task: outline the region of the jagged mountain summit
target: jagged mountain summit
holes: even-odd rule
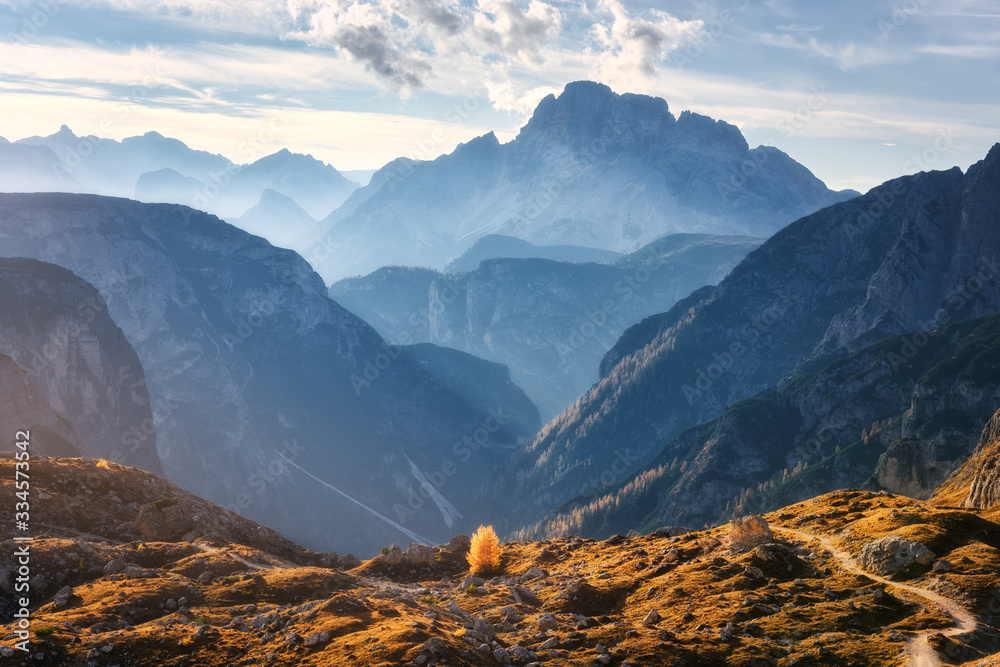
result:
[[[666,313],[644,321],[625,334],[602,365],[603,378],[574,407],[547,425],[512,469],[522,473],[502,494],[525,500],[521,509],[537,518],[573,498],[575,508],[600,502],[605,493],[641,480],[628,468],[664,454],[656,469],[689,479],[707,470],[694,489],[668,484],[676,493],[658,519],[670,524],[682,509],[689,521],[713,521],[740,499],[734,485],[746,492],[797,464],[786,455],[804,448],[811,453],[803,463],[815,464],[862,440],[895,414],[897,436],[925,436],[924,452],[941,454],[942,470],[923,469],[933,480],[976,444],[967,422],[989,408],[998,388],[986,374],[986,385],[974,389],[960,382],[980,380],[961,364],[993,366],[994,339],[989,329],[947,327],[1000,311],[1000,194],[1000,143],[964,175],[958,168],[897,178],[856,199],[827,208],[790,225],[746,257],[716,288],[696,292]],[[943,375],[934,351],[955,359],[954,378]],[[645,499],[642,509],[652,513],[665,489]],[[754,456],[745,457],[729,443],[753,443]],[[978,335],[980,348],[962,348],[962,336]],[[868,348],[887,336],[896,336],[892,348]],[[846,400],[852,401],[840,416],[824,422]],[[832,460],[838,466],[851,466],[849,453]]]
[[[484,259],[470,272],[453,274],[403,267],[385,267],[368,276],[342,279],[330,287],[330,297],[374,326],[388,340],[398,343],[427,342],[454,348],[509,366],[515,384],[522,387],[548,421],[567,408],[596,381],[599,361],[627,327],[656,312],[660,312],[703,285],[718,283],[744,256],[764,240],[746,237],[682,234],[662,238],[635,253],[604,263],[555,261],[536,257]],[[516,240],[502,241],[497,249],[543,254],[547,248]],[[586,257],[582,250],[555,247],[550,251],[557,256]]]
[[[544,98],[514,141],[501,145],[493,133],[484,135],[431,162],[396,161],[387,166],[325,221],[323,231],[295,246],[329,282],[350,275],[367,273],[385,265],[423,266],[440,269],[485,235],[502,234],[542,245],[577,245],[629,253],[664,235],[679,232],[769,236],[789,222],[858,193],[831,191],[805,168],[780,151],[769,147],[750,148],[737,127],[689,112],[673,117],[664,100],[641,95],[619,95],[600,83],[580,82],[569,84],[561,95]]]
[[[401,535],[448,535],[473,513],[480,486],[470,470],[497,466],[541,425],[536,407],[511,382],[506,368],[445,350],[438,361],[423,350],[417,362],[403,349],[387,345],[370,326],[330,300],[320,277],[294,252],[277,248],[210,215],[175,205],[151,205],[90,195],[7,195],[0,196],[0,252],[60,264],[92,283],[106,297],[108,312],[137,351],[146,375],[156,429],[156,446],[167,477],[185,488],[277,528],[307,544],[369,553]],[[473,363],[476,372],[437,373],[439,361],[456,370]],[[459,381],[474,376],[475,392]]]
[[[0,406],[0,429],[11,435],[0,442],[0,452],[13,450],[16,432],[27,431],[34,452],[56,456],[87,456],[104,458],[159,474],[163,472],[156,448],[156,436],[144,371],[133,348],[109,316],[106,303],[95,287],[59,266],[24,258],[0,259]]]

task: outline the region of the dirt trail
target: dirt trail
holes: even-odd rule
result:
[[[249,561],[232,548],[224,550],[219,548],[196,542],[192,544],[203,552],[211,554],[223,552],[230,557],[242,563],[251,569],[260,571],[265,570],[275,569],[276,566],[272,564],[264,565],[259,564]],[[282,563],[287,567],[295,567],[292,564]]]
[[[770,526],[773,530],[790,534],[809,541],[818,541],[821,547],[832,554],[847,571],[918,596],[936,605],[953,620],[955,627],[947,630],[927,630],[916,633],[906,646],[906,653],[910,667],[936,667],[942,664],[933,648],[928,643],[929,638],[938,634],[948,637],[961,635],[974,631],[978,625],[975,616],[959,603],[934,592],[914,586],[892,581],[861,569],[852,555],[834,545],[830,539],[796,530],[777,526]]]

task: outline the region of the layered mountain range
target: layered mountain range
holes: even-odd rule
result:
[[[11,143],[3,139],[0,148],[4,166],[0,172],[5,192],[60,191],[126,197],[148,202],[180,203],[233,220],[247,216],[248,230],[285,245],[310,230],[317,220],[326,217],[360,185],[342,176],[336,169],[310,156],[292,153],[284,149],[268,155],[260,142],[249,142],[240,147],[240,155],[251,161],[240,165],[221,155],[192,149],[180,141],[152,132],[118,141],[96,136],[77,136],[65,125],[54,135],[30,137]],[[266,224],[259,223],[264,212],[270,214]]]
[[[474,271],[446,274],[427,269],[385,267],[365,277],[343,279],[330,287],[331,298],[370,323],[388,340],[395,343],[429,342],[461,350],[509,366],[514,382],[524,389],[547,421],[566,409],[595,382],[600,359],[630,325],[666,309],[702,285],[716,284],[749,252],[763,241],[748,237],[678,234],[660,239],[633,254],[606,263],[557,261],[546,257],[601,258],[596,252],[581,248],[533,246],[517,239],[491,238],[482,241],[454,264],[462,267],[474,258],[483,258]],[[512,249],[527,257],[502,258]]]
[[[159,457],[169,479],[205,497],[276,527],[308,544],[371,552],[389,540],[448,534],[461,523],[480,487],[470,470],[495,467],[539,427],[538,411],[511,383],[506,368],[451,351],[417,350],[413,359],[404,348],[388,346],[371,327],[330,300],[320,277],[295,253],[275,247],[208,214],[175,205],[150,205],[92,195],[0,195],[0,230],[5,255],[32,257],[68,268],[105,294],[108,312],[135,349],[146,373]]]
[[[492,132],[462,145],[452,153],[429,162],[399,160],[388,165],[323,222],[319,232],[296,247],[328,281],[369,272],[388,264],[442,268],[480,238],[492,234],[512,236],[535,244],[584,246],[629,253],[669,233],[690,232],[767,236],[801,216],[856,195],[855,191],[833,192],[805,168],[774,147],[750,148],[736,126],[686,111],[675,119],[664,100],[641,95],[619,95],[600,83],[580,82],[567,85],[562,95],[544,98],[514,141],[502,145]]]
[[[978,423],[995,408],[1000,392],[995,376],[995,320],[983,318],[1000,310],[997,258],[1000,250],[1000,144],[964,175],[958,168],[903,177],[793,223],[751,253],[717,287],[698,291],[664,314],[649,318],[627,332],[602,363],[602,378],[576,405],[546,426],[497,486],[499,494],[519,499],[519,515],[540,518],[549,508],[573,501],[541,526],[586,524],[594,532],[609,530],[626,505],[631,518],[698,525],[715,521],[734,508],[751,506],[807,466],[813,471],[773,495],[773,503],[866,481],[925,497],[976,444]]]

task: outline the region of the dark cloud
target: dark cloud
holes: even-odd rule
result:
[[[669,37],[664,31],[653,25],[646,23],[640,23],[632,26],[629,35],[639,43],[643,54],[642,62],[640,66],[643,72],[648,75],[654,75],[656,67],[656,63],[662,58],[664,52],[669,45]]]
[[[463,17],[447,8],[444,3],[433,0],[416,0],[408,4],[410,9],[415,13],[417,19],[432,25],[449,35],[456,35],[464,29],[466,22]]]
[[[364,63],[366,68],[388,81],[398,88],[418,88],[424,85],[423,77],[431,72],[432,68],[426,63],[408,56],[393,46],[387,33],[380,27],[347,25],[340,28],[334,36],[334,42],[337,47],[349,53],[356,59]]]

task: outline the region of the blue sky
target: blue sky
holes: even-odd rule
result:
[[[0,135],[10,139],[55,132],[64,122],[76,132],[118,139],[152,130],[243,162],[249,138],[266,154],[284,148],[312,154],[342,169],[375,168],[400,155],[430,159],[475,136],[494,129],[502,140],[512,139],[540,98],[580,78],[602,81],[617,91],[663,96],[675,115],[685,108],[738,124],[752,145],[774,144],[805,164],[832,187],[866,189],[889,178],[930,168],[968,167],[1000,139],[1000,4],[992,0],[919,0],[816,2],[741,0],[654,2],[634,0],[245,0],[52,0],[29,2],[0,0]]]

